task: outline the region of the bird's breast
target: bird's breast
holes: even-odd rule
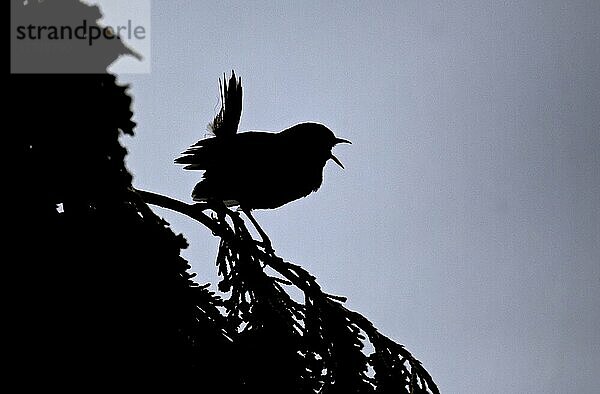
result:
[[[290,202],[306,196],[319,188],[322,183],[322,169],[306,167],[290,166],[277,166],[263,171],[259,170],[253,171],[244,175],[244,180],[240,180],[238,190],[236,194],[244,194],[240,201],[245,205],[255,209],[267,209],[276,208]]]

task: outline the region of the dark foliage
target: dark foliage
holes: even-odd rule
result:
[[[197,220],[222,239],[216,263],[222,278],[218,289],[230,296],[224,302],[228,333],[233,340],[238,359],[245,362],[237,371],[240,384],[245,388],[270,392],[314,393],[438,393],[437,387],[425,369],[405,348],[381,334],[365,317],[344,307],[344,298],[323,292],[313,276],[299,266],[279,258],[264,243],[253,240],[238,212],[232,211],[221,204],[207,203],[188,204],[149,192],[139,191],[141,197],[149,203],[174,210]],[[303,300],[294,300],[285,287],[294,287],[303,294]],[[366,353],[366,343],[373,349]]]
[[[21,391],[43,386],[44,390],[85,391],[101,387],[112,390],[169,387],[169,393],[189,388],[213,392],[353,393],[388,392],[402,393],[437,392],[436,386],[421,365],[404,348],[379,333],[366,318],[343,307],[342,298],[324,294],[313,277],[303,269],[268,252],[251,238],[241,217],[223,206],[203,204],[189,205],[161,196],[137,191],[131,187],[131,176],[123,164],[126,151],[118,141],[121,134],[133,134],[131,101],[126,88],[115,83],[115,77],[105,74],[75,75],[10,75],[10,124],[18,138],[14,149],[18,155],[12,212],[18,225],[8,248],[13,250],[9,278],[13,280],[9,329],[14,350],[8,357],[18,373],[12,374]],[[149,209],[147,202],[165,206],[195,218],[221,239],[216,263],[223,280],[219,283],[220,297],[192,280],[189,264],[179,255],[187,242]],[[286,286],[296,286],[304,296],[302,302],[289,297]],[[370,343],[373,351],[365,352],[365,343]]]

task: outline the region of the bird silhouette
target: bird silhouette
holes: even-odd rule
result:
[[[251,221],[261,237],[266,250],[273,252],[269,238],[252,215],[251,211],[257,209],[273,209],[317,191],[322,184],[324,164],[330,159],[343,168],[342,163],[332,154],[332,148],[339,143],[352,143],[347,140],[335,137],[332,131],[322,124],[311,122],[301,123],[277,133],[257,131],[237,132],[242,110],[242,93],[241,78],[237,79],[233,70],[228,84],[224,76],[220,81],[221,109],[209,127],[213,137],[200,140],[185,151],[174,163],[185,164],[184,170],[204,170],[201,181],[193,188],[192,199],[198,202],[215,201],[222,202],[228,206],[238,205]]]
[[[184,170],[205,170],[202,179],[193,189],[192,198],[198,202],[214,200],[222,201],[229,206],[238,205],[245,211],[257,209],[272,209],[306,196],[318,190],[322,183],[324,165],[330,159],[343,168],[342,163],[332,154],[332,148],[339,143],[350,143],[350,141],[336,137],[332,131],[322,124],[311,122],[301,123],[277,133],[254,131],[236,133],[242,110],[242,93],[241,78],[237,79],[233,70],[229,83],[224,79],[220,85],[222,108],[209,127],[215,137],[199,140],[174,161],[179,164],[185,164]]]

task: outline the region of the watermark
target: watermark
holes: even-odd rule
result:
[[[32,24],[17,26],[16,30],[17,32],[16,36],[17,40],[85,40],[89,46],[93,45],[95,41],[102,39],[108,40],[119,39],[126,37],[131,41],[133,36],[137,40],[142,40],[146,38],[146,29],[142,26],[132,26],[132,21],[128,19],[127,25],[114,28],[111,26],[102,27],[94,25],[88,26],[86,20],[83,20],[79,26],[74,27],[69,25],[57,26],[36,26]]]
[[[151,0],[89,0],[85,1],[67,0],[31,0],[27,1],[11,1],[11,73],[103,73],[107,71],[114,73],[149,73],[151,69]]]

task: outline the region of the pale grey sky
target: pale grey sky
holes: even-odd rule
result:
[[[312,271],[327,291],[348,296],[348,305],[371,319],[381,331],[408,347],[423,362],[444,393],[597,393],[600,380],[600,145],[600,1],[429,1],[211,2],[181,0],[152,2],[152,74],[123,75],[120,80],[132,82],[137,137],[122,139],[129,150],[128,163],[136,186],[186,200],[200,173],[186,172],[172,163],[177,154],[204,135],[206,126],[219,109],[218,77],[234,68],[241,77],[245,92],[241,130],[279,130],[306,119],[321,122],[355,144],[334,149],[347,170],[328,163],[320,192],[276,210],[255,213],[280,255]],[[206,229],[178,215],[161,211],[177,232],[183,232],[192,246],[185,253],[202,282],[217,282],[214,260],[218,242]]]

